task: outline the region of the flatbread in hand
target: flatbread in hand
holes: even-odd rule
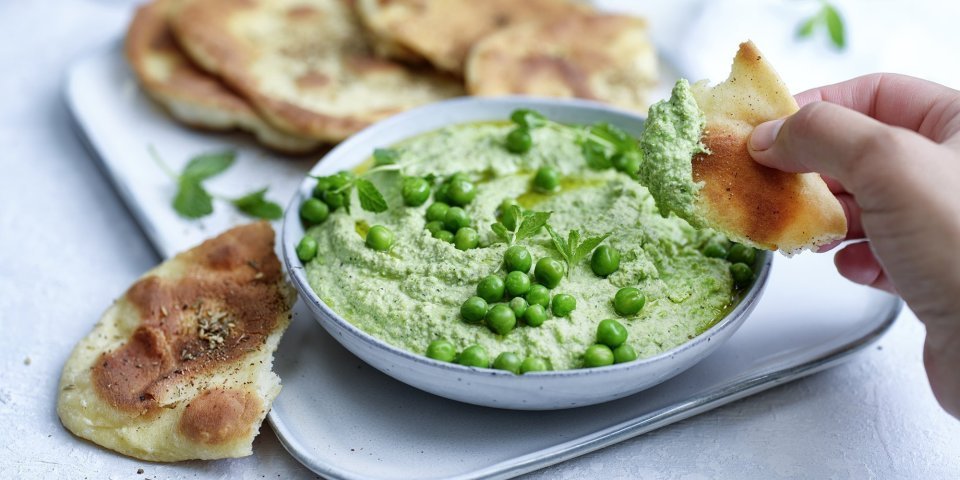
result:
[[[64,426],[76,435],[123,454],[150,461],[171,461],[236,457],[252,454],[252,442],[280,387],[280,379],[271,369],[274,351],[290,320],[295,293],[286,281],[274,251],[274,231],[266,221],[233,229],[171,259],[148,272],[106,311],[91,333],[78,344],[65,364],[61,379],[57,411]]]
[[[167,16],[175,0],[156,0],[139,7],[128,29],[125,45],[125,53],[132,70],[146,93],[165,108],[178,121],[192,127],[216,130],[240,129],[252,133],[260,143],[269,148],[286,153],[305,153],[316,149],[321,145],[319,141],[287,133],[274,127],[263,120],[246,100],[232,91],[218,79],[195,66],[186,56],[175,41],[169,27]]]
[[[761,165],[753,160],[748,151],[747,142],[753,128],[761,123],[790,115],[800,109],[784,83],[752,42],[742,43],[734,59],[730,75],[724,82],[712,87],[702,80],[691,87],[692,95],[705,117],[705,127],[701,136],[702,148],[692,158],[692,181],[698,185],[690,215],[678,214],[697,226],[711,227],[723,233],[733,240],[759,248],[781,251],[790,254],[820,246],[844,238],[847,228],[845,215],[841,205],[818,174],[787,173]],[[657,161],[656,155],[645,158],[644,162]]]

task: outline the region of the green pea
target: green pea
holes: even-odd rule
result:
[[[565,317],[571,314],[576,308],[576,300],[572,295],[566,294],[556,294],[552,300],[552,312],[555,317]]]
[[[427,348],[426,355],[429,358],[445,362],[452,362],[456,356],[456,351],[454,346],[448,341],[441,338],[430,343]]]
[[[468,227],[464,227],[457,230],[454,239],[455,248],[462,250],[466,250],[476,248],[479,244],[479,234],[475,229]]]
[[[505,287],[504,281],[499,277],[495,275],[490,275],[480,280],[477,286],[477,295],[485,300],[489,303],[494,303],[499,301],[503,298]]]
[[[424,204],[430,196],[430,185],[424,178],[418,177],[405,177],[402,182],[401,189],[401,194],[404,204],[408,206],[419,206]]]
[[[465,322],[474,324],[481,322],[486,315],[488,308],[487,302],[482,298],[478,296],[471,297],[461,305],[460,312],[461,316]]]
[[[513,200],[507,199],[502,202],[500,208],[500,221],[508,230],[513,231],[517,228],[517,221],[519,220],[516,215],[516,211],[510,206],[517,206],[517,203]]]
[[[620,265],[620,254],[618,250],[610,246],[602,245],[594,250],[591,259],[591,270],[598,276],[605,277],[617,271]]]
[[[447,197],[451,204],[461,206],[467,205],[476,197],[477,193],[475,185],[470,181],[462,179],[458,179],[450,182],[447,192]]]
[[[550,293],[548,289],[542,285],[532,285],[525,297],[529,305],[539,305],[545,309],[550,305]]]
[[[456,181],[470,181],[470,178],[468,174],[464,172],[456,172],[448,177],[445,181],[445,183],[450,184]]]
[[[329,177],[331,182],[330,189],[338,189],[345,186],[353,180],[355,176],[351,171],[343,170]]]
[[[462,365],[475,367],[486,368],[490,365],[489,355],[483,347],[479,345],[473,345],[464,349],[459,356],[458,363]]]
[[[442,230],[433,235],[436,239],[443,241],[447,243],[454,243],[455,237],[454,233],[446,230]]]
[[[727,258],[731,263],[743,263],[749,266],[754,263],[756,255],[756,250],[743,244],[735,243],[730,248]]]
[[[643,307],[645,303],[645,296],[641,291],[636,288],[630,287],[625,287],[618,290],[613,301],[614,305],[614,309],[620,316],[629,316],[638,313]]]
[[[331,177],[321,177],[317,179],[317,183],[314,188],[312,194],[313,197],[322,200],[323,198],[323,194],[332,187],[333,183]]]
[[[512,153],[520,154],[528,152],[532,146],[532,138],[528,129],[521,127],[517,127],[509,132],[506,138],[506,149]]]
[[[614,359],[615,363],[624,363],[633,361],[637,359],[638,355],[636,351],[633,347],[626,343],[625,343],[613,349]]]
[[[438,221],[443,222],[447,213],[450,208],[448,204],[441,202],[435,202],[427,208],[425,216],[427,221]]]
[[[529,277],[526,273],[518,271],[513,271],[507,274],[505,282],[505,289],[507,294],[514,297],[518,297],[527,293],[531,287],[531,282]]]
[[[523,360],[520,366],[520,373],[523,374],[532,372],[549,371],[549,365],[545,359],[538,357],[528,357]]]
[[[746,263],[735,263],[730,266],[730,271],[736,286],[741,287],[745,286],[751,282],[753,278],[753,271]]]
[[[434,192],[434,201],[439,202],[450,203],[447,193],[448,193],[449,185],[448,183],[442,183],[438,185]]]
[[[310,198],[302,203],[299,212],[302,219],[309,224],[318,224],[323,222],[329,217],[329,207],[321,201],[315,198]]]
[[[430,232],[435,239],[439,231],[444,231],[444,225],[442,221],[430,221],[425,225],[425,229]]]
[[[560,179],[559,174],[556,169],[548,166],[545,166],[538,169],[534,178],[534,186],[538,191],[547,192],[553,192],[559,187]]]
[[[503,352],[494,360],[493,367],[496,369],[509,371],[515,374],[519,374],[522,360],[515,352]]]
[[[605,345],[611,348],[615,348],[621,345],[626,341],[628,333],[626,329],[621,323],[616,320],[611,319],[601,320],[597,327],[596,334],[597,343]]]
[[[504,255],[504,263],[507,271],[512,272],[517,271],[525,273],[529,272],[532,265],[532,257],[529,252],[525,247],[519,245],[515,245],[508,248]]]
[[[514,297],[508,304],[515,314],[516,318],[523,318],[524,315],[529,306],[525,299],[521,297]]]
[[[312,236],[304,236],[298,244],[296,248],[296,252],[299,259],[304,263],[310,261],[316,256],[318,249],[317,241]]]
[[[584,354],[584,366],[587,368],[591,368],[612,365],[615,360],[613,351],[608,346],[601,344],[594,344],[587,348]]]
[[[564,275],[564,267],[563,263],[556,259],[550,257],[546,257],[540,259],[536,264],[534,271],[535,277],[540,284],[550,289],[555,288],[560,282]]]
[[[725,258],[728,256],[728,252],[726,248],[721,244],[717,242],[711,242],[706,245],[703,250],[703,254],[707,257],[712,258]]]
[[[368,232],[365,241],[366,245],[370,248],[377,251],[386,251],[390,249],[394,243],[395,237],[394,233],[387,227],[380,225],[373,225]]]
[[[325,191],[322,195],[322,200],[329,206],[330,210],[335,210],[346,205],[348,198],[347,194],[344,192],[339,193],[332,189]]]
[[[444,222],[446,229],[452,232],[456,232],[461,228],[468,227],[472,221],[465,210],[459,207],[450,207],[447,211],[444,217]]]
[[[507,304],[496,304],[487,312],[486,319],[486,324],[491,330],[501,335],[505,335],[511,331],[516,325],[516,317],[512,309]]]
[[[534,327],[540,326],[546,321],[547,315],[545,307],[539,304],[530,304],[524,313],[523,318],[527,325]]]

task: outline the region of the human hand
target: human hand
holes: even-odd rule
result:
[[[790,172],[820,172],[842,205],[848,219],[848,240],[867,239],[844,246],[834,257],[838,272],[852,281],[900,294],[927,327],[923,358],[931,386],[939,402],[950,413],[960,419],[960,277],[960,257],[953,252],[960,244],[960,91],[908,76],[875,74],[798,94],[799,112],[789,117],[756,126],[748,143],[752,157],[761,164]]]

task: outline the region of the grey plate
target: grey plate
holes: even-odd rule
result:
[[[302,304],[297,304],[294,322],[279,348],[275,367],[285,386],[268,418],[290,454],[316,472],[334,478],[379,479],[509,477],[581,455],[834,365],[877,339],[891,324],[902,306],[897,298],[848,283],[835,273],[829,256],[807,254],[789,260],[777,257],[766,293],[752,316],[722,348],[690,370],[657,387],[605,405],[553,412],[518,412],[477,407],[435,397],[386,377],[347,352],[314,321]],[[177,126],[144,97],[129,74],[116,45],[82,59],[71,67],[65,83],[66,100],[85,138],[128,207],[164,258],[245,219],[219,204],[216,214],[201,222],[183,221],[169,209],[174,187],[147,155],[146,146],[154,143],[174,169],[198,152],[229,147],[239,149],[238,163],[209,186],[224,194],[240,193],[269,184],[272,197],[285,203],[315,159],[292,161],[274,159],[241,136],[198,133]]]

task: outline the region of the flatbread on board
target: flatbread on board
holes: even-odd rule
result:
[[[143,90],[166,109],[175,119],[191,127],[216,130],[240,129],[252,133],[263,146],[285,153],[302,153],[314,150],[320,146],[321,142],[282,131],[265,122],[246,100],[228,88],[220,80],[196,67],[186,56],[175,41],[169,27],[167,16],[175,0],[156,0],[139,7],[128,29],[125,45],[127,59]]]
[[[648,35],[646,22],[640,18],[624,15],[602,14],[579,14],[549,21],[525,22],[506,27],[488,35],[474,45],[467,60],[465,76],[469,94],[487,96],[521,94],[552,97],[575,97],[600,101],[631,110],[645,111],[648,106],[647,94],[658,82],[658,63],[656,53]]]
[[[91,333],[78,343],[65,365],[60,382],[57,412],[64,426],[78,436],[118,452],[144,460],[167,461],[237,457],[252,454],[252,441],[280,388],[280,379],[271,369],[275,349],[290,320],[296,293],[286,281],[274,249],[274,231],[267,222],[259,222],[230,230],[159,265],[139,279],[104,314]]]
[[[450,77],[376,57],[350,0],[182,0],[171,14],[171,24],[178,41],[191,58],[206,70],[215,74],[250,101],[259,113],[274,126],[298,135],[330,142],[339,141],[380,119],[418,105],[462,95],[462,83]]]

